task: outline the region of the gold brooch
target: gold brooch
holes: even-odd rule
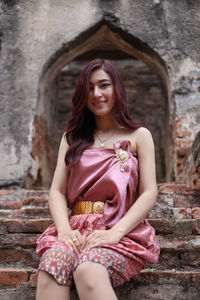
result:
[[[126,150],[120,149],[119,148],[116,152],[116,156],[120,163],[120,171],[124,172],[124,163],[128,160],[129,156],[129,154]]]

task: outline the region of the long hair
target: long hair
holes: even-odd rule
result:
[[[138,129],[141,125],[133,122],[127,108],[127,100],[125,88],[120,74],[118,70],[115,65],[108,60],[100,59],[95,59],[88,63],[82,71],[77,81],[75,90],[74,94],[72,98],[72,111],[71,116],[68,122],[66,132],[65,134],[69,147],[65,157],[65,161],[66,165],[71,165],[78,161],[83,151],[94,143],[94,131],[96,126],[94,114],[87,108],[87,102],[89,97],[90,87],[90,77],[92,72],[98,69],[102,69],[110,75],[112,81],[114,93],[114,115],[118,124],[128,129]]]

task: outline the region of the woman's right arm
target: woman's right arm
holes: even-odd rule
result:
[[[65,163],[65,156],[68,146],[66,139],[63,135],[60,145],[57,163],[53,179],[49,194],[49,203],[50,211],[56,227],[58,236],[58,240],[66,244],[68,247],[76,252],[82,243],[81,234],[77,231],[72,230],[69,223],[66,197],[67,191],[67,183],[68,179],[69,171]],[[77,239],[77,242],[75,243],[72,242],[73,239]]]

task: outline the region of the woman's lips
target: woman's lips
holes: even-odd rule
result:
[[[103,100],[101,101],[97,101],[93,102],[93,105],[96,107],[101,107],[106,101],[107,100]]]

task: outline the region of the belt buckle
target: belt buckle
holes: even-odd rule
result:
[[[104,202],[100,201],[97,201],[93,203],[93,213],[103,213],[104,207]]]

